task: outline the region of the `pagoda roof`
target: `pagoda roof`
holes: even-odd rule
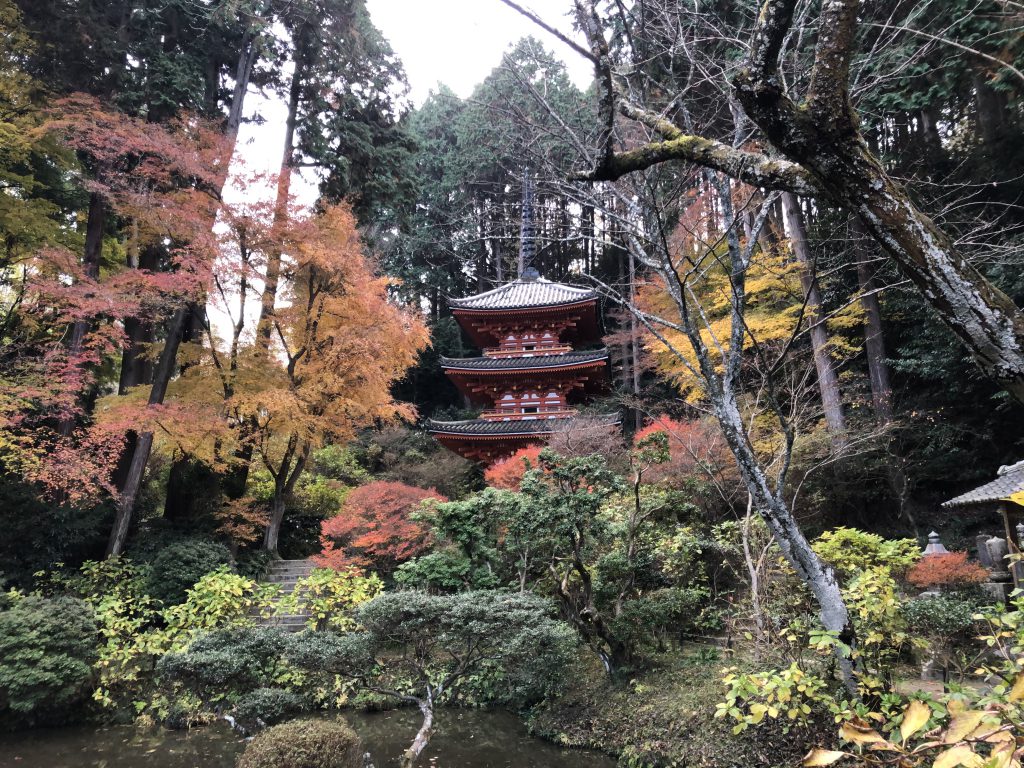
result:
[[[478,419],[448,422],[428,420],[428,429],[432,432],[445,435],[472,437],[493,437],[541,435],[553,434],[562,424],[572,421],[575,417],[559,417],[557,418],[543,418],[508,420],[492,420]],[[620,423],[619,414],[603,414],[597,417],[611,427]]]
[[[490,311],[504,311],[516,309],[546,308],[592,301],[597,300],[597,293],[591,289],[554,282],[539,277],[532,279],[519,279],[482,293],[458,299],[449,298],[449,306],[454,309]]]
[[[604,361],[608,358],[608,350],[603,348],[598,350],[581,352],[577,351],[546,355],[506,357],[440,358],[440,365],[447,370],[481,372],[498,372],[528,370],[568,368]]]
[[[941,506],[945,508],[965,507],[980,504],[994,503],[1007,499],[1010,495],[1024,490],[1024,460],[1011,465],[999,468],[996,479],[945,502]]]

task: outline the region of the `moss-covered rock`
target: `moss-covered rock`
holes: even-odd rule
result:
[[[274,726],[257,735],[247,747],[237,762],[237,768],[363,768],[363,751],[360,739],[344,721],[339,719],[301,719]]]

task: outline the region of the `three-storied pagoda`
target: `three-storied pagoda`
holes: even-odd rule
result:
[[[534,250],[531,193],[527,184],[524,195],[518,280],[470,297],[448,300],[453,316],[473,343],[481,349],[484,356],[464,359],[441,358],[446,374],[471,403],[485,408],[479,418],[467,421],[443,422],[430,420],[429,430],[441,444],[467,458],[490,463],[528,445],[539,443],[577,414],[574,407],[608,386],[608,350],[603,348],[580,351],[577,347],[591,345],[601,339],[597,310],[597,295],[593,290],[545,280],[532,265]],[[604,416],[610,426],[618,422],[617,415]]]

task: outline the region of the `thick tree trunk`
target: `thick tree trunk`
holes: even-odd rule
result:
[[[402,768],[413,768],[427,745],[433,733],[433,703],[429,698],[418,700],[418,706],[423,718],[422,723],[411,745],[402,756],[401,763]]]
[[[303,443],[300,448],[298,437],[293,435],[288,449],[275,477],[275,490],[270,510],[270,514],[264,537],[263,547],[267,552],[277,553],[280,530],[286,510],[287,501],[291,496],[309,458],[310,448],[309,443]]]
[[[855,217],[851,219],[851,233],[855,239],[853,247],[856,258],[858,280],[861,296],[860,301],[864,314],[865,353],[867,362],[874,413],[877,421],[883,425],[891,422],[893,417],[892,391],[886,354],[882,322],[882,315],[872,268],[869,262],[868,235],[861,221]]]
[[[286,509],[286,501],[284,493],[275,488],[275,492],[269,512],[268,522],[265,531],[263,545],[263,549],[269,552],[276,553],[278,549],[280,531]]]
[[[823,118],[810,109],[797,107],[783,95],[776,80],[761,80],[749,70],[743,70],[735,81],[738,97],[748,115],[788,159],[799,164],[810,174],[822,192],[860,218],[867,229],[936,311],[941,320],[961,339],[980,368],[1018,400],[1024,403],[1024,315],[1009,297],[987,280],[958,250],[946,234],[912,202],[905,189],[888,175],[877,158],[871,153],[852,116]]]
[[[846,424],[838,377],[828,349],[828,336],[823,314],[821,297],[802,213],[796,196],[788,192],[782,194],[783,212],[794,255],[800,267],[800,279],[806,299],[806,312],[813,355],[826,425],[836,449],[844,448],[846,441]]]

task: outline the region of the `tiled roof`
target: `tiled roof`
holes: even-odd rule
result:
[[[428,429],[433,433],[445,435],[474,436],[505,436],[550,434],[572,418],[561,417],[549,419],[542,418],[501,421],[495,421],[480,419],[450,422],[428,420]],[[598,418],[606,422],[609,427],[617,425],[620,421],[619,414],[604,414],[598,417],[586,417],[590,418]]]
[[[535,279],[519,279],[486,292],[458,299],[449,299],[449,305],[455,309],[490,310],[506,310],[511,309],[555,306],[596,299],[597,295],[593,290],[549,281],[542,278]]]
[[[501,371],[567,367],[601,361],[608,358],[607,348],[584,352],[569,352],[558,354],[500,358],[496,357],[455,358],[440,357],[441,366],[447,369],[481,371]]]
[[[1024,461],[1012,465],[1001,467],[998,472],[998,477],[994,480],[945,502],[941,506],[945,508],[962,507],[971,505],[997,502],[1008,497],[1012,494],[1024,490]]]

